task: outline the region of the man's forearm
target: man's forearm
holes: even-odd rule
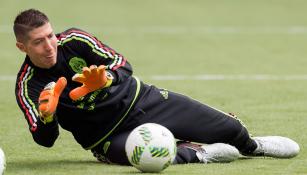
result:
[[[32,132],[33,139],[34,139],[36,143],[42,146],[48,147],[52,147],[59,134],[59,129],[58,125],[57,120],[53,120],[52,122],[44,124],[43,122],[39,120],[37,123],[37,128],[36,130]]]

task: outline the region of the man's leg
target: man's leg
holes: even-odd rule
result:
[[[260,137],[253,139],[250,136],[246,128],[242,124],[242,123],[233,116],[223,112],[185,96],[162,89],[155,88],[154,86],[145,86],[144,92],[139,101],[135,107],[135,111],[139,111],[135,118],[138,118],[138,124],[150,122],[161,124],[169,129],[177,139],[195,142],[211,144],[214,143],[226,143],[235,146],[242,154],[249,155],[262,155],[274,157],[293,157],[297,155],[299,151],[299,146],[293,140],[283,137]]]
[[[139,111],[138,113],[134,112],[132,116],[138,120],[137,125],[150,122],[161,124],[171,131],[177,139],[195,142],[211,144],[214,143],[227,143],[236,147],[239,151],[248,153],[254,151],[258,145],[251,139],[247,130],[239,121],[230,115],[222,112],[183,95],[175,93],[165,90],[156,88],[152,86],[145,86],[145,92],[136,105],[134,111]]]
[[[239,149],[254,150],[256,147],[256,143],[251,140],[246,129],[242,125],[239,121],[229,115],[205,105],[185,96],[167,91],[163,89],[159,89],[152,86],[145,85],[137,103],[130,112],[126,120],[120,127],[122,131],[135,129],[135,127],[148,122],[157,123],[167,127],[174,135],[176,139],[194,142],[211,144],[216,143],[229,143],[235,146]],[[188,163],[197,162],[201,161],[197,157],[194,150],[189,147],[180,147],[178,150],[178,163]],[[218,144],[218,147],[225,150],[233,150],[233,152],[226,155],[230,156],[237,155],[238,150],[231,148],[225,144]],[[207,146],[207,150],[219,151],[217,150]]]
[[[106,163],[113,163],[123,165],[131,165],[128,160],[125,151],[125,143],[127,139],[130,132],[131,131],[125,131],[127,132],[122,132],[119,134],[114,135],[110,137],[104,142],[101,143],[94,148],[92,150],[94,156],[100,161]]]
[[[94,152],[98,153],[108,161],[119,164],[126,165],[130,165],[130,164],[125,154],[125,142],[131,130],[140,125],[149,122],[163,125],[171,131],[177,139],[194,142],[210,144],[219,143],[227,143],[225,144],[211,145],[207,146],[207,151],[212,151],[208,154],[202,154],[204,159],[207,159],[209,154],[209,160],[213,157],[223,161],[225,158],[232,161],[232,157],[236,156],[236,151],[226,144],[234,145],[241,153],[248,155],[253,155],[256,148],[259,148],[259,141],[257,142],[250,137],[248,131],[237,119],[230,115],[182,95],[170,92],[166,90],[156,88],[152,86],[145,85],[144,90],[139,100],[132,111],[131,110],[127,118],[120,128],[109,140],[95,148]],[[181,147],[179,145],[175,163],[192,163],[201,161],[199,156],[197,156],[198,151],[189,146]],[[206,145],[200,147],[206,151]],[[271,144],[265,144],[266,147]],[[279,156],[273,155],[274,158]],[[275,151],[276,147],[272,150]]]

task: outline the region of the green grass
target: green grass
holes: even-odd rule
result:
[[[33,7],[45,11],[49,16],[56,31],[59,32],[72,26],[82,28],[94,34],[103,41],[127,57],[134,67],[135,74],[141,77],[145,82],[188,95],[200,101],[223,110],[236,113],[245,123],[253,135],[283,135],[294,139],[301,145],[301,153],[293,159],[281,159],[263,158],[243,159],[227,164],[200,164],[171,166],[162,174],[174,174],[178,175],[193,174],[203,174],[254,175],[265,174],[300,175],[307,174],[307,154],[306,150],[307,138],[305,133],[307,120],[307,105],[306,80],[221,80],[203,81],[199,80],[161,81],[152,79],[152,75],[185,75],[192,76],[204,74],[243,75],[252,75],[263,74],[280,76],[293,75],[307,75],[306,43],[307,35],[307,24],[306,15],[307,1],[301,0],[235,0],[231,1],[225,0],[214,1],[204,0],[119,0],[113,1],[109,0],[78,1],[69,0],[65,1],[56,0],[49,2],[34,0],[25,1],[9,0],[0,0],[0,42],[1,46],[0,59],[0,75],[9,79],[0,79],[0,115],[1,119],[0,136],[0,146],[4,149],[7,159],[7,166],[6,175],[61,174],[140,174],[137,170],[131,167],[104,165],[97,162],[88,151],[84,151],[74,140],[70,134],[62,129],[60,136],[53,147],[49,149],[38,146],[33,141],[27,127],[26,121],[17,106],[14,94],[14,80],[10,77],[15,76],[24,57],[15,46],[15,39],[11,30],[13,21],[16,14],[23,9]]]

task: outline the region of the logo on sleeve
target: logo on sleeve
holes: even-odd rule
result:
[[[70,59],[69,64],[73,71],[77,73],[82,73],[82,68],[87,66],[87,65],[84,59],[76,57],[74,57]]]

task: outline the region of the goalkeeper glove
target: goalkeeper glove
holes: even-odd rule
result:
[[[65,88],[67,84],[67,81],[65,77],[62,77],[58,79],[56,83],[55,82],[51,82],[46,85],[43,90],[40,94],[39,99],[39,106],[40,118],[43,123],[45,123],[45,124],[53,121],[53,116],[56,110],[59,99],[59,98],[61,94]]]
[[[75,74],[72,78],[72,80],[83,84],[81,87],[78,87],[70,91],[69,95],[72,100],[77,100],[91,92],[95,91],[99,89],[109,87],[112,83],[113,77],[109,74],[107,73],[106,68],[103,64],[98,67],[95,65],[91,65],[89,68],[84,66],[81,74]]]

